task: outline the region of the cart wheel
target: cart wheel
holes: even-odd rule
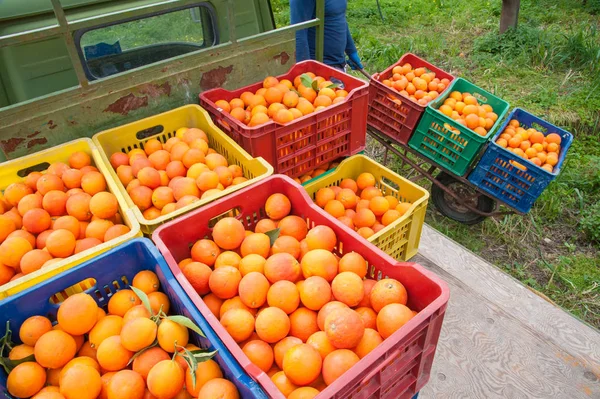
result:
[[[486,219],[487,217],[471,211],[466,207],[435,184],[432,184],[432,200],[436,207],[443,215],[466,225],[471,225],[479,223]],[[479,210],[486,213],[492,212],[495,208],[495,201],[492,199],[480,193],[468,185],[456,179],[445,172],[441,172],[435,177],[438,181],[458,195],[465,202]]]

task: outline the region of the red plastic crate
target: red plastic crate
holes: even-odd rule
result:
[[[335,231],[340,243],[335,251],[340,256],[346,252],[355,251],[363,255],[369,265],[368,277],[378,279],[388,276],[399,280],[407,289],[409,300],[407,305],[419,313],[347,372],[318,395],[316,399],[333,398],[410,398],[422,388],[428,380],[449,296],[448,286],[433,273],[416,264],[397,262],[354,232],[334,219],[314,204],[303,188],[286,176],[274,175],[254,185],[225,197],[158,228],[152,237],[180,284],[244,369],[259,382],[270,397],[279,399],[284,397],[266,374],[250,362],[239,346],[225,330],[184,276],[178,266],[178,262],[189,256],[190,247],[196,240],[210,236],[215,220],[233,213],[242,221],[247,229],[252,229],[259,220],[266,217],[263,204],[272,193],[284,193],[292,203],[292,214],[303,217],[311,227],[315,225],[328,225]]]
[[[284,75],[278,76],[278,80],[287,79],[293,82],[296,76],[308,72],[312,72],[327,79],[336,78],[342,81],[348,94],[346,101],[330,106],[323,110],[304,116],[284,125],[271,121],[259,126],[250,127],[242,123],[216,106],[215,102],[219,100],[230,100],[239,96],[246,91],[255,92],[263,86],[261,82],[232,91],[218,88],[201,93],[199,97],[201,106],[209,112],[214,120],[225,132],[254,157],[262,157],[274,167],[276,173],[297,177],[322,165],[342,157],[355,154],[365,149],[366,124],[368,105],[368,83],[316,61],[308,60],[296,64]]]
[[[374,74],[370,80],[369,93],[369,111],[367,124],[397,142],[403,144],[407,144],[420,119],[426,108],[401,95],[396,91],[384,85],[381,81],[392,77],[392,71],[394,67],[403,65],[408,62],[415,68],[420,67],[425,67],[431,71],[436,73],[436,77],[440,79],[447,78],[451,83],[454,77],[410,52],[401,57],[399,61],[391,66],[381,73]],[[448,85],[442,93],[446,91],[450,85]]]

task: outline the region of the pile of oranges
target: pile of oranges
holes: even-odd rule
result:
[[[276,387],[289,399],[312,398],[338,378],[417,314],[407,307],[407,291],[398,280],[388,278],[377,281],[367,278],[367,262],[360,253],[350,252],[338,257],[333,251],[339,244],[335,232],[328,226],[318,225],[308,230],[306,220],[291,214],[291,202],[284,194],[276,193],[269,197],[263,207],[268,218],[260,220],[253,231],[246,231],[243,224],[233,217],[224,217],[214,225],[211,239],[206,238],[196,241],[191,249],[190,257],[179,262],[182,272],[210,310],[253,363],[269,375]]]
[[[173,398],[236,399],[240,397],[234,384],[222,378],[223,374],[216,362],[211,359],[197,363],[190,360],[200,348],[188,342],[190,334],[187,327],[166,317],[170,307],[169,297],[159,291],[160,283],[155,273],[147,270],[138,273],[131,282],[134,288],[117,291],[108,302],[108,314],[98,306],[90,295],[83,293],[72,295],[60,305],[57,315],[57,324],[53,326],[50,320],[43,316],[33,316],[24,321],[18,332],[22,344],[13,347],[9,354],[9,360],[26,360],[10,370],[7,381],[8,392],[16,398],[55,399],[120,399]],[[199,331],[190,319],[186,319],[185,324],[190,324]],[[142,304],[141,297],[149,304],[149,308]]]
[[[22,182],[10,184],[0,196],[0,285],[14,280],[76,254],[130,232],[129,227],[125,226],[119,213],[117,198],[107,190],[105,178],[92,163],[90,156],[84,152],[75,152],[68,158],[68,163],[54,162],[43,173],[35,171],[28,174]]]
[[[533,128],[526,129],[520,126],[519,120],[512,119],[496,141],[496,144],[541,167],[549,172],[553,172],[554,168],[558,163],[561,147],[561,137],[556,133],[550,133],[546,135],[539,131]]]
[[[111,155],[110,162],[133,202],[142,212],[145,219],[151,220],[167,214],[199,200],[216,195],[226,188],[246,181],[241,167],[237,165],[229,165],[228,160],[209,146],[208,136],[201,129],[182,127],[176,131],[176,135],[168,139],[164,144],[156,139],[151,139],[144,143],[144,149],[136,148],[127,153],[117,152]]]
[[[486,136],[497,120],[498,116],[489,104],[480,105],[476,97],[469,93],[462,93],[454,90],[439,108],[440,112],[456,121],[458,123],[469,128],[479,135]],[[449,124],[444,126],[458,134],[458,129],[452,129]]]
[[[380,189],[376,187],[376,180],[373,174],[365,172],[359,175],[357,179],[346,178],[342,180],[338,186],[325,187],[318,190],[315,196],[315,203],[344,224],[355,230],[364,238],[369,238],[404,215],[413,204],[406,202],[401,202],[395,197],[390,195],[384,196]]]
[[[441,79],[437,78],[435,72],[429,71],[423,67],[414,68],[409,62],[402,65],[395,66],[392,70],[393,76],[389,79],[383,79],[381,83],[391,88],[403,96],[422,106],[426,105],[431,101],[439,96],[450,84],[450,80],[446,78]]]
[[[285,79],[279,80],[271,75],[263,80],[263,86],[254,93],[247,91],[243,92],[239,98],[235,98],[230,101],[222,100],[216,100],[215,105],[239,121],[251,127],[262,125],[272,120],[278,123],[284,124],[343,101],[348,94],[348,91],[337,89],[332,82],[311,72],[296,76],[293,81]],[[303,85],[303,79],[309,86]]]

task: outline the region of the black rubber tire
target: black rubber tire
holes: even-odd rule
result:
[[[432,184],[431,195],[432,200],[435,206],[441,214],[449,218],[466,225],[473,225],[482,222],[486,217],[473,212],[465,208],[459,209],[449,204],[446,198],[445,192],[435,184]],[[488,213],[493,211],[496,205],[494,200],[484,195],[478,195],[476,207],[480,211]],[[446,187],[457,185],[465,186],[465,184],[444,172],[440,172],[435,178]]]

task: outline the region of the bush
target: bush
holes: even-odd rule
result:
[[[597,202],[592,205],[586,208],[582,213],[580,223],[580,227],[583,232],[587,235],[590,240],[600,243],[600,202]]]

